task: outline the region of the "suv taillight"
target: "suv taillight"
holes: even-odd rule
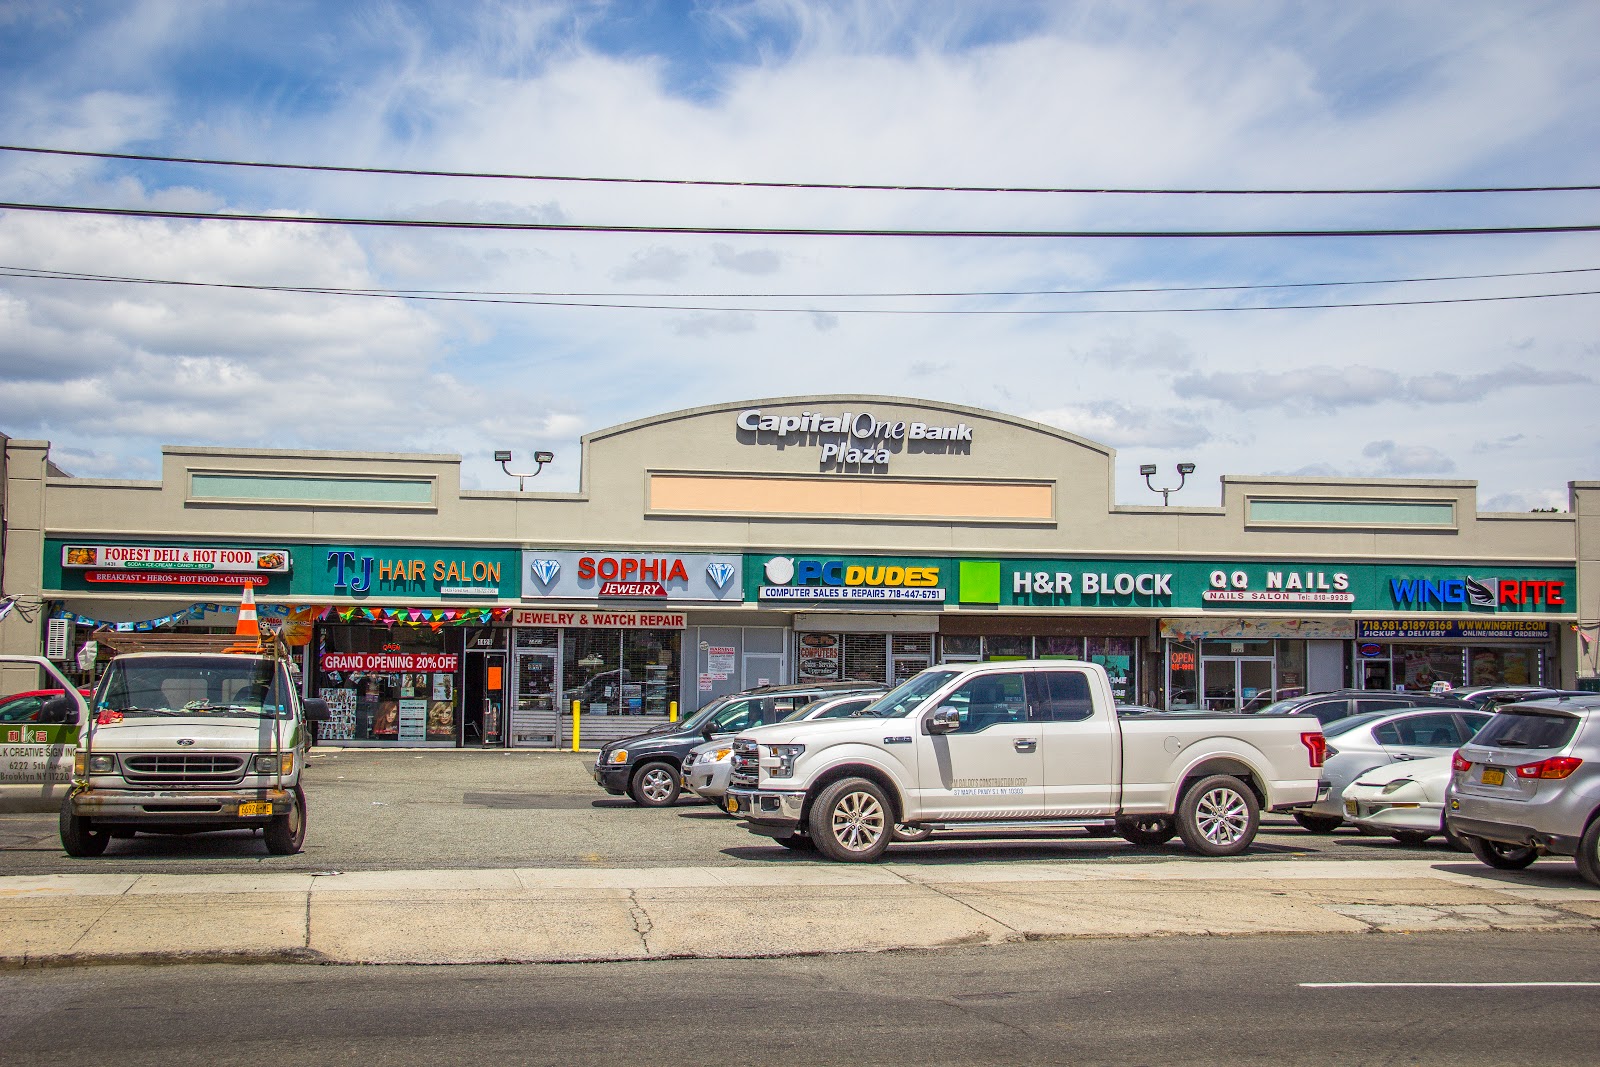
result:
[[[1517,767],[1516,774],[1520,779],[1563,779],[1572,774],[1583,761],[1575,756],[1554,757]]]
[[[1307,748],[1309,753],[1310,767],[1317,768],[1324,766],[1327,752],[1327,746],[1325,736],[1319,731],[1305,732],[1300,735],[1301,742]]]
[[[1455,771],[1462,772],[1469,771],[1473,765],[1472,762],[1463,757],[1458,749],[1452,756],[1452,766]]]

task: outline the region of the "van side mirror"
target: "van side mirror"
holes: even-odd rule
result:
[[[48,724],[76,724],[79,720],[79,713],[76,701],[70,695],[62,694],[47,699],[39,710],[38,722]]]
[[[331,720],[331,712],[325,699],[320,697],[309,697],[303,701],[303,718],[309,722],[325,722]]]
[[[959,709],[952,706],[944,706],[935,710],[927,721],[928,730],[930,734],[945,734],[956,731],[960,725]]]

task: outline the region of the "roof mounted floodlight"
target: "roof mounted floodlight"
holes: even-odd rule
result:
[[[1175,465],[1181,479],[1176,487],[1160,488],[1153,485],[1150,478],[1157,473],[1158,467],[1154,464],[1142,464],[1139,469],[1140,474],[1144,477],[1148,488],[1155,492],[1161,493],[1163,497],[1163,506],[1168,506],[1170,494],[1182,489],[1188,475],[1194,473],[1196,466],[1193,462],[1182,462]]]
[[[540,450],[535,452],[533,457],[537,468],[531,472],[511,472],[508,465],[513,457],[511,450],[496,450],[494,454],[495,461],[500,463],[505,473],[519,480],[518,492],[524,491],[525,479],[536,477],[542,470],[545,465],[553,461],[554,456],[553,452]]]

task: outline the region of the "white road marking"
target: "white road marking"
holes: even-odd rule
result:
[[[1349,982],[1299,983],[1299,988],[1316,989],[1369,989],[1392,988],[1454,988],[1477,989],[1528,988],[1600,988],[1600,981],[1514,981],[1510,982]]]

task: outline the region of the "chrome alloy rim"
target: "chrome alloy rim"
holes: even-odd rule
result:
[[[1235,789],[1220,787],[1207,791],[1200,799],[1196,808],[1196,821],[1203,837],[1212,844],[1222,846],[1231,845],[1243,838],[1249,823],[1249,812],[1244,800]]]
[[[832,828],[835,839],[844,847],[853,851],[865,851],[874,846],[885,831],[885,819],[882,807],[871,794],[864,792],[853,792],[844,796],[836,803],[832,815]]]
[[[641,782],[641,792],[651,801],[664,802],[671,794],[672,784],[670,774],[658,768],[645,773]]]

